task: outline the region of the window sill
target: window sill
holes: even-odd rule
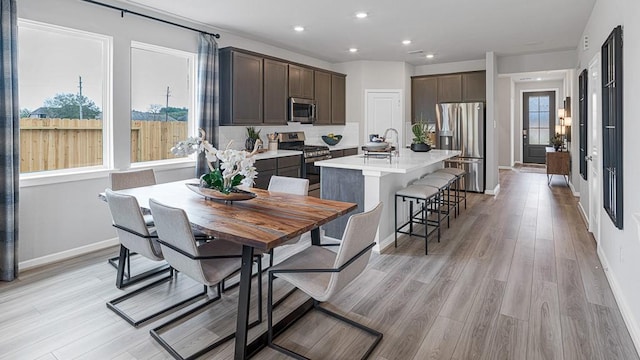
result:
[[[109,173],[119,170],[115,169],[107,169],[100,167],[88,168],[74,170],[74,169],[56,171],[25,174],[20,174],[20,188],[43,186],[54,184],[96,179],[107,178]],[[163,161],[140,163],[132,164],[130,169],[148,168],[152,168],[156,171],[166,171],[185,168],[195,167],[195,160],[189,159],[178,159],[180,160]]]

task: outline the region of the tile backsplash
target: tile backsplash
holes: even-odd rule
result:
[[[261,130],[261,138],[266,147],[268,140],[266,134],[277,132],[283,132],[304,131],[306,139],[305,143],[313,145],[326,145],[322,140],[321,136],[331,133],[338,135],[342,135],[343,137],[339,145],[349,145],[358,146],[359,142],[359,123],[355,122],[347,122],[346,125],[324,126],[314,126],[309,124],[289,123],[289,125],[275,126],[255,126],[257,130]],[[233,141],[231,148],[236,149],[240,149],[244,148],[246,136],[246,126],[220,126],[218,130],[218,147],[225,148],[230,141]]]

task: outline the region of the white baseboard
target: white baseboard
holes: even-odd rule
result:
[[[608,262],[603,252],[601,251],[601,247],[598,247],[597,252],[599,258],[603,266],[605,274],[613,293],[615,299],[635,347],[637,352],[640,353],[640,325],[634,321],[629,305],[626,301],[619,285],[613,273],[610,272]]]
[[[497,184],[495,188],[491,190],[485,190],[485,194],[490,195],[497,196],[499,194],[500,190],[500,184]]]
[[[587,227],[588,230],[589,228],[589,221],[585,210],[580,202],[578,202],[577,206],[580,214],[584,221]]]
[[[393,245],[395,240],[395,234],[392,233],[392,234],[387,237],[387,238],[379,240],[378,244],[375,245],[373,249],[376,253],[380,253],[384,251],[387,248]]]
[[[572,182],[569,182],[569,186],[572,193],[574,197],[580,197],[580,193],[576,191],[574,186]]]
[[[513,170],[513,167],[509,166],[498,166],[498,169],[501,170]]]
[[[107,240],[72,249],[25,261],[19,263],[19,271],[26,270],[57,262],[81,255],[117,245],[119,244],[118,238],[113,238]]]

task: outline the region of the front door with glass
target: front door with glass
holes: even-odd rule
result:
[[[546,153],[545,148],[549,146],[552,138],[555,127],[555,91],[545,91],[541,92],[527,92],[523,93],[523,163],[533,163],[544,164]]]

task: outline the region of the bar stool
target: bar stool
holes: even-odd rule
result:
[[[425,239],[425,255],[428,255],[428,248],[427,241],[430,234],[437,230],[437,237],[439,243],[440,235],[441,213],[437,210],[437,220],[428,220],[428,211],[435,209],[440,200],[442,192],[438,189],[430,186],[410,185],[396,192],[395,196],[394,213],[395,237],[394,244],[397,249],[398,233],[421,237]],[[397,210],[398,212],[398,201],[399,197],[404,202],[409,200],[409,220],[398,227]],[[413,228],[414,223],[420,224],[424,225],[424,234],[414,233]],[[421,207],[414,214],[414,202]],[[435,227],[429,232],[429,225]],[[402,230],[409,225],[409,231]]]
[[[457,217],[460,212],[458,208],[459,206],[457,190],[454,186],[459,177],[445,172],[437,172],[437,171],[426,175],[421,178],[425,179],[439,178],[443,179],[449,182],[446,187],[447,195],[446,201],[448,206],[453,206],[453,218]],[[439,181],[433,186],[443,184]],[[453,196],[451,193],[453,189]],[[433,180],[430,181],[433,183]]]
[[[464,201],[464,208],[467,209],[467,200],[466,179],[468,172],[461,168],[447,167],[438,170],[434,173],[446,173],[454,175],[457,178],[455,188],[458,213],[459,213],[459,206],[462,201]],[[464,195],[460,196],[461,191]]]
[[[436,188],[441,194],[439,198],[438,206],[432,210],[437,211],[442,215],[447,218],[447,228],[450,228],[450,212],[452,205],[450,188],[453,182],[438,175],[428,174],[423,177],[413,182],[412,185],[419,186],[426,186]],[[454,208],[454,214],[455,212],[455,206]]]

